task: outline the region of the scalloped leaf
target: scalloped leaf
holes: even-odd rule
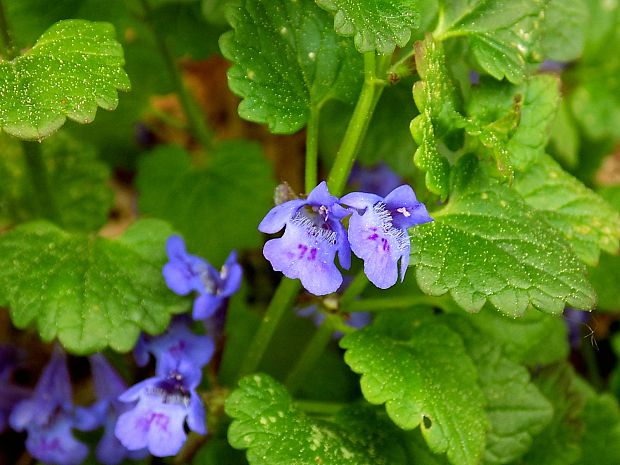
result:
[[[243,98],[238,110],[241,117],[250,121],[267,124],[271,132],[288,134],[296,132],[305,126],[312,108],[320,108],[327,100],[336,99],[349,103],[353,103],[360,89],[362,77],[362,66],[361,57],[354,48],[352,41],[339,36],[334,32],[330,15],[321,9],[312,0],[298,0],[294,2],[283,0],[242,0],[239,5],[228,10],[228,19],[234,30],[223,34],[220,39],[222,54],[234,64],[228,71],[228,83],[231,90]]]
[[[114,39],[114,27],[107,23],[99,23],[82,20],[63,20],[48,29],[31,49],[12,61],[0,61],[0,93],[3,97],[0,101],[0,128],[12,135],[29,140],[41,140],[60,128],[65,122],[67,117],[79,123],[90,123],[94,118],[98,106],[108,110],[114,110],[118,103],[117,90],[129,91],[131,85],[123,68],[124,62],[122,46]]]
[[[525,367],[509,359],[495,342],[480,337],[480,333],[473,328],[464,316],[451,315],[446,318],[450,324],[463,338],[467,350],[478,369],[480,385],[487,401],[485,409],[488,417],[490,426],[488,431],[483,463],[487,465],[497,465],[509,463],[526,453],[532,444],[532,438],[541,431],[550,421],[553,415],[552,406],[531,381],[529,372]]]
[[[616,253],[620,245],[620,214],[599,196],[561,168],[553,159],[545,155],[532,165],[529,170],[516,178],[514,186],[528,204],[544,214],[544,219],[561,232],[578,257],[589,265],[593,265],[598,262],[601,249],[609,253]]]
[[[387,331],[374,325],[348,335],[341,341],[341,346],[346,349],[345,360],[352,370],[362,375],[360,383],[365,398],[372,404],[385,404],[387,413],[397,426],[407,430],[420,426],[422,433],[430,447],[435,453],[446,453],[452,463],[460,465],[478,464],[484,450],[485,434],[488,426],[484,408],[484,397],[477,383],[477,371],[458,334],[443,324],[430,321],[415,327],[404,336],[393,334],[394,325],[389,325]]]
[[[308,417],[294,406],[292,398],[285,388],[267,375],[255,374],[242,379],[237,389],[231,393],[225,404],[226,413],[233,419],[228,431],[228,438],[231,445],[239,449],[247,449],[247,458],[250,465],[263,465],[284,464],[307,465],[325,464],[334,465],[404,465],[403,451],[389,439],[390,425],[369,410],[345,413],[336,418],[337,424]],[[366,433],[360,437],[359,431]]]
[[[51,224],[43,221],[24,224],[0,237],[0,303],[9,307],[12,321],[19,329],[35,324],[42,339],[47,342],[57,337],[68,351],[78,354],[87,354],[102,350],[108,346],[117,351],[126,352],[133,348],[141,330],[154,334],[162,332],[168,325],[171,315],[188,308],[187,301],[168,290],[163,279],[161,269],[166,261],[165,242],[173,232],[167,223],[156,220],[141,220],[132,225],[122,236],[114,240],[83,234],[70,234]]]
[[[522,465],[572,465],[578,461],[582,453],[580,442],[584,432],[584,424],[581,416],[587,400],[587,396],[579,385],[580,381],[569,364],[564,363],[542,369],[535,378],[535,382],[541,391],[552,403],[554,414],[551,421],[540,434],[535,437],[531,448],[528,452],[517,464]],[[595,464],[599,462],[587,462]]]
[[[360,53],[375,51],[381,54],[389,54],[393,52],[396,46],[403,47],[408,43],[413,29],[417,28],[420,22],[418,0],[368,0],[361,2],[354,0],[315,0],[318,5],[334,14],[334,28],[338,34],[346,36],[354,36],[355,46]]]
[[[415,51],[416,66],[421,78],[413,87],[413,97],[420,114],[411,121],[410,129],[413,139],[419,145],[414,155],[414,161],[417,167],[426,172],[426,184],[429,190],[439,195],[443,200],[447,197],[449,189],[450,164],[445,156],[439,151],[438,142],[454,124],[455,119],[461,119],[457,112],[458,98],[455,87],[448,73],[445,55],[441,43],[435,42],[429,34],[424,41],[415,42]]]
[[[500,0],[481,0],[479,1],[444,1],[445,6],[443,20],[437,37],[464,36],[468,38],[471,51],[482,68],[498,80],[505,78],[514,83],[519,83],[525,78],[527,61],[536,51],[541,21],[544,17],[545,9],[549,0],[514,0],[507,2]]]
[[[412,228],[412,249],[411,264],[415,266],[418,284],[425,293],[432,295],[442,295],[448,292],[461,308],[475,313],[488,301],[503,313],[514,316],[522,315],[530,304],[548,313],[560,314],[566,305],[582,309],[592,309],[595,304],[595,293],[586,278],[585,265],[578,259],[558,232],[547,224],[544,217],[527,205],[515,191],[488,176],[473,157],[464,157],[455,171],[460,175],[450,202],[442,211],[434,213],[434,222]]]

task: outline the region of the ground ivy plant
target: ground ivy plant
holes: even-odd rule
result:
[[[0,0],[0,383],[0,462],[21,464],[366,465],[617,465],[620,461],[620,175],[620,57],[620,5],[606,0],[115,0]]]

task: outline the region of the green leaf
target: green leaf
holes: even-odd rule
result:
[[[372,435],[357,436],[355,427],[359,427],[359,417],[349,424],[336,424],[310,418],[294,407],[292,399],[286,390],[268,375],[256,374],[240,380],[239,387],[226,400],[225,411],[233,419],[228,432],[228,438],[231,445],[239,449],[247,449],[247,458],[250,465],[270,465],[277,464],[314,465],[318,464],[343,465],[353,464],[360,465],[391,465],[392,454],[382,455],[387,440],[378,427]],[[380,438],[381,442],[376,448],[376,438]],[[369,430],[369,425],[365,422],[364,429]],[[392,449],[399,447],[392,444]]]
[[[114,40],[114,28],[108,23],[93,23],[81,20],[66,20],[55,24],[42,35],[32,49],[11,61],[0,62],[0,94],[4,96],[0,104],[0,127],[8,133],[24,139],[39,140],[46,137],[63,125],[67,117],[82,124],[93,121],[98,106],[110,110],[116,108],[118,101],[117,90],[130,90],[129,80],[122,67],[124,63],[122,47]]]
[[[509,154],[510,164],[521,170],[525,169],[533,162],[543,155],[555,117],[560,98],[557,78],[549,75],[539,75],[531,78],[518,86],[483,79],[482,84],[472,91],[472,95],[467,107],[467,112],[476,124],[492,132],[498,140],[493,144],[486,143],[485,145],[498,146]]]
[[[575,67],[568,70],[565,74],[565,80],[571,83],[571,90],[567,98],[573,113],[586,135],[591,139],[620,138],[620,60],[610,58],[609,52],[620,47],[620,9],[617,2],[589,1],[589,16],[590,20],[587,24],[586,46],[582,58],[577,62]]]
[[[411,133],[418,146],[414,154],[414,164],[421,170],[425,172],[425,183],[427,188],[432,192],[440,196],[441,199],[445,200],[449,194],[450,165],[446,158],[440,155],[436,144],[434,128],[432,123],[430,110],[425,109],[422,114],[413,119],[411,123]]]
[[[408,456],[410,464],[419,465],[447,465],[450,463],[445,455],[434,454],[425,442],[420,430],[415,430],[407,433],[406,440],[404,444],[407,449]]]
[[[112,203],[112,191],[107,185],[110,175],[108,167],[98,160],[94,148],[71,138],[64,134],[60,133],[41,144],[43,161],[47,169],[52,200],[59,214],[58,223],[68,230],[91,231],[99,229],[107,220]],[[31,179],[27,177],[28,169],[25,161],[22,143],[6,135],[0,135],[0,176],[3,181],[0,187],[0,225],[4,227],[42,217],[35,200]]]
[[[545,6],[549,0],[516,0],[509,2],[498,0],[484,0],[478,1],[460,0],[444,2],[444,14],[440,22],[440,28],[435,34],[440,39],[456,36],[467,36],[472,53],[482,68],[496,79],[500,80],[505,77],[513,83],[520,83],[525,77],[526,64],[536,50],[540,22],[544,15]]]
[[[584,433],[581,441],[582,455],[575,465],[617,465],[620,461],[620,410],[617,400],[609,394],[598,395],[592,390],[582,414],[582,420],[585,424]]]
[[[171,314],[187,309],[187,303],[167,289],[161,273],[162,267],[166,261],[165,242],[172,231],[166,223],[153,220],[143,220],[132,225],[122,236],[114,240],[82,234],[70,234],[49,223],[35,222],[22,225],[0,237],[0,302],[9,307],[13,323],[20,329],[35,323],[42,339],[47,342],[57,337],[66,349],[77,354],[87,354],[102,350],[108,346],[117,351],[126,352],[133,348],[141,330],[151,334],[162,332],[167,327]]]
[[[388,415],[400,427],[407,430],[419,426],[430,448],[436,453],[446,452],[451,463],[462,465],[477,464],[483,452],[487,423],[484,412],[484,398],[477,384],[477,370],[468,355],[458,334],[442,324],[430,321],[413,328],[406,334],[393,335],[394,325],[387,325],[387,331],[375,325],[348,335],[341,342],[341,346],[346,349],[345,360],[352,370],[362,375],[361,386],[365,398],[372,404],[385,404]]]
[[[360,2],[353,0],[316,0],[319,6],[335,14],[334,27],[337,33],[346,36],[354,36],[355,47],[360,53],[375,51],[380,54],[391,54],[396,46],[403,47],[407,44],[411,36],[412,29],[417,28],[420,22],[418,0],[368,0],[364,2]]]
[[[303,128],[308,119],[311,108],[320,108],[327,100],[336,99],[353,104],[361,84],[362,71],[361,57],[355,50],[352,41],[340,37],[334,32],[330,15],[321,9],[312,0],[301,0],[294,2],[282,0],[244,0],[239,7],[230,8],[228,18],[234,30],[221,35],[220,45],[223,55],[234,63],[227,73],[230,90],[243,98],[238,110],[241,117],[254,122],[268,124],[270,131],[276,133],[293,133]]]
[[[410,128],[413,138],[419,146],[414,155],[414,162],[421,170],[426,172],[426,184],[429,190],[439,195],[443,200],[448,196],[450,165],[446,157],[439,153],[438,142],[454,124],[454,120],[460,116],[457,112],[458,100],[455,87],[448,73],[446,65],[446,58],[441,44],[434,41],[431,36],[427,36],[424,41],[416,42],[415,47],[416,67],[422,80],[415,83],[413,90],[414,101],[421,114],[412,120]]]
[[[568,62],[579,58],[583,50],[585,37],[585,25],[588,20],[588,9],[585,0],[550,0],[540,26],[541,36],[541,45],[542,53],[545,58],[562,62]]]
[[[565,166],[571,169],[575,169],[579,163],[580,137],[578,127],[574,117],[571,112],[566,99],[562,99],[560,103],[556,117],[552,127],[549,145],[549,153],[551,154]]]
[[[598,299],[597,306],[597,310],[610,310],[612,311],[620,309],[620,257],[602,253],[598,265],[589,269],[589,277],[596,291]],[[597,192],[603,198],[614,208],[616,212],[620,212],[620,186],[613,186],[601,189]]]
[[[578,257],[589,265],[597,264],[601,249],[610,253],[616,253],[620,244],[620,215],[598,195],[586,187],[582,183],[566,172],[550,157],[544,156],[531,166],[529,170],[517,177],[514,186],[530,206],[544,214],[544,219],[561,232]]]
[[[514,316],[520,316],[530,304],[548,313],[561,313],[566,304],[582,309],[591,309],[595,303],[594,291],[585,277],[585,267],[575,256],[559,234],[546,223],[542,216],[528,206],[512,189],[488,177],[471,157],[465,157],[455,170],[460,176],[450,201],[444,209],[434,214],[435,221],[411,229],[412,241],[411,263],[416,267],[417,282],[424,293],[438,296],[448,292],[461,307],[470,312],[479,311],[487,300],[503,313]]]
[[[451,325],[463,338],[468,352],[477,366],[479,374],[479,382],[486,399],[486,410],[490,424],[483,464],[506,464],[518,458],[527,452],[532,442],[532,437],[543,429],[553,416],[552,406],[531,381],[527,369],[506,357],[498,345],[489,340],[480,338],[480,334],[467,322],[466,318],[453,315],[447,319]]]
[[[190,163],[189,154],[179,147],[171,146],[161,147],[142,159],[137,184],[140,195],[138,204],[141,212],[166,220],[185,236],[188,249],[218,265],[223,262],[233,248],[239,249],[257,247],[263,242],[256,226],[273,205],[272,193],[275,186],[271,168],[258,144],[245,141],[229,141],[220,143],[211,154],[204,168],[193,168]]]
[[[518,319],[503,315],[490,308],[485,307],[479,313],[466,315],[468,319],[482,334],[486,338],[490,338],[501,346],[506,355],[517,362],[531,367],[550,364],[565,359],[569,353],[568,337],[566,325],[563,319],[530,308]]]
[[[567,363],[542,369],[535,381],[541,391],[553,405],[554,415],[550,424],[538,435],[534,439],[531,449],[518,463],[524,465],[573,465],[579,460],[581,453],[579,442],[583,434],[584,426],[580,416],[586,401],[585,397],[578,385],[578,381],[571,367]]]

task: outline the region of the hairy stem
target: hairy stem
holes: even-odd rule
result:
[[[356,106],[330,174],[328,181],[332,195],[339,196],[347,180],[356,155],[385,82],[376,78],[378,68],[383,75],[390,61],[391,56],[380,56],[378,60],[374,52],[364,55],[365,77],[364,84]],[[285,312],[292,304],[301,286],[299,280],[282,279],[269,305],[261,323],[249,347],[236,379],[253,372],[257,369],[278,324]],[[307,192],[316,185],[316,165],[318,118],[318,113],[309,117],[305,184]]]
[[[382,78],[391,56],[376,56],[374,52],[366,52],[364,56],[364,83],[352,116],[328,178],[328,183],[331,194],[337,196],[341,195],[358,152],[369,125],[374,110],[385,84],[384,79],[377,79],[377,70]]]
[[[22,146],[27,169],[33,188],[39,215],[49,220],[60,223],[60,216],[55,204],[51,189],[50,189],[48,172],[44,162],[40,142],[35,142],[23,141]]]
[[[167,68],[191,130],[193,134],[204,149],[211,149],[213,142],[213,136],[212,132],[205,122],[204,116],[184,84],[182,75],[171,52],[164,36],[157,29],[152,19],[152,10],[148,0],[140,0],[144,11],[144,20],[151,30],[157,43],[158,48]]]
[[[305,172],[305,191],[307,195],[318,183],[318,142],[319,120],[320,109],[312,106],[306,130],[306,149]]]
[[[0,0],[0,40],[2,47],[2,54],[6,59],[11,60],[16,57],[16,51],[12,39],[11,34],[8,23],[5,8],[3,2]]]
[[[301,286],[299,280],[293,280],[283,277],[269,305],[258,329],[249,347],[245,357],[238,372],[237,379],[256,371],[268,346],[277,326],[285,312],[292,304]]]
[[[293,368],[289,373],[286,379],[285,383],[290,393],[294,393],[300,386],[308,374],[315,366],[319,358],[331,340],[333,329],[329,321],[325,320],[317,329],[300,357]]]

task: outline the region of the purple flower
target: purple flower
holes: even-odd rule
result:
[[[343,268],[348,269],[350,265],[350,247],[343,226],[339,221],[350,213],[338,204],[338,198],[330,195],[326,183],[322,182],[312,190],[306,199],[291,200],[276,206],[265,217],[257,228],[262,232],[272,234],[287,226],[282,237],[268,241],[263,248],[263,254],[270,262],[274,270],[279,271],[291,279],[300,279],[303,286],[312,294],[323,295],[336,291],[342,282],[342,276],[334,262],[336,252]]]
[[[193,291],[199,294],[193,305],[193,319],[205,319],[213,315],[223,302],[239,289],[243,270],[236,260],[236,251],[231,252],[220,272],[202,258],[187,253],[183,239],[173,234],[168,240],[166,246],[169,262],[163,267],[163,276],[169,288],[178,295],[186,295]]]
[[[88,453],[88,447],[75,439],[72,433],[75,421],[73,413],[71,385],[66,364],[66,357],[62,349],[56,347],[50,361],[44,370],[36,386],[32,397],[19,403],[12,412],[9,421],[12,428],[18,431],[26,430],[28,434],[26,442],[26,448],[33,457],[45,463],[65,465],[78,465],[85,459]]]
[[[215,352],[215,345],[211,337],[198,335],[192,332],[188,325],[187,318],[177,316],[163,334],[153,337],[142,335],[134,350],[134,355],[139,366],[144,366],[148,361],[149,352],[154,355],[157,363],[157,373],[166,374],[167,366],[186,360],[191,360],[193,365],[199,369],[208,364]]]
[[[348,235],[352,250],[356,255],[364,260],[364,271],[369,279],[375,286],[385,289],[395,284],[398,278],[398,268],[397,263],[400,259],[400,275],[403,280],[409,262],[410,248],[410,241],[407,230],[412,226],[432,221],[424,205],[416,199],[415,194],[410,186],[404,185],[395,189],[384,197],[373,194],[356,192],[345,195],[342,199],[343,203],[357,209],[350,218]]]
[[[358,164],[354,165],[349,179],[349,183],[356,190],[373,193],[383,197],[397,187],[404,183],[402,178],[389,168],[387,164],[382,162],[370,167],[365,167]]]
[[[16,404],[32,395],[31,390],[15,385],[10,382],[11,375],[13,370],[17,364],[18,360],[18,352],[14,347],[7,345],[0,345],[0,433],[6,429],[10,413]]]
[[[144,449],[134,451],[130,451],[121,444],[114,434],[115,426],[120,415],[129,410],[130,406],[119,401],[118,397],[127,390],[127,385],[116,371],[100,353],[89,357],[97,401],[93,406],[87,409],[77,409],[76,413],[79,420],[76,427],[80,429],[89,430],[104,425],[104,433],[96,449],[96,457],[99,463],[106,465],[117,465],[127,458],[135,460],[142,459],[148,455],[148,450]]]
[[[138,402],[133,408],[119,416],[115,430],[115,435],[128,450],[139,450],[146,447],[152,455],[160,457],[176,455],[186,440],[184,425],[186,421],[189,429],[201,434],[206,434],[205,415],[203,404],[195,390],[200,381],[200,371],[191,366],[190,362],[180,361],[175,369],[171,369],[166,376],[160,375],[146,380],[132,387],[118,398],[123,402]]]

